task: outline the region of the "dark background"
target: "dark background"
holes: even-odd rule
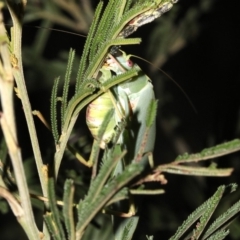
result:
[[[198,17],[190,19],[185,25],[187,30],[184,34],[175,35],[184,39],[184,45],[171,55],[167,50],[163,50],[153,41],[156,37],[160,43],[163,37],[160,33],[158,38],[158,30],[164,26],[164,18],[167,18],[171,11],[152,23],[142,27],[130,37],[142,37],[142,43],[138,46],[122,47],[127,53],[135,54],[154,62],[158,56],[166,54],[166,61],[158,65],[175,80],[189,97],[197,112],[196,113],[184,95],[175,84],[160,72],[149,65],[137,59],[133,59],[151,78],[155,87],[156,97],[159,101],[159,107],[157,121],[157,136],[154,156],[157,164],[173,161],[177,155],[187,152],[194,153],[200,151],[204,148],[213,146],[239,137],[239,108],[240,98],[239,89],[240,85],[239,58],[240,26],[239,2],[235,0],[230,2],[215,0],[209,10],[204,13],[199,6],[201,1],[180,0],[177,5],[174,19],[170,21],[177,30],[180,23],[184,21],[187,13],[193,8],[198,13]],[[219,185],[234,182],[239,183],[239,152],[225,157],[213,160],[221,167],[231,167],[235,168],[233,175],[227,178],[197,177],[165,174],[169,183],[163,187],[167,193],[159,196],[147,196],[140,199],[144,203],[140,211],[142,216],[134,239],[145,239],[145,235],[152,235],[157,239],[168,239],[173,234],[184,219],[198,206],[213,194]],[[65,33],[29,27],[39,25],[41,21],[37,20],[24,26],[23,35],[25,74],[33,109],[38,109],[49,119],[49,109],[51,89],[54,78],[65,73],[66,52],[71,47],[76,49],[77,53],[81,54],[84,42],[84,38]],[[31,147],[20,102],[16,99],[17,122],[19,131],[19,139],[24,159],[30,158],[32,154]],[[42,151],[46,161],[51,158],[53,143],[52,136],[40,122],[36,120],[37,127]],[[9,231],[9,221],[14,222],[14,217],[2,213],[0,219],[1,239],[16,239],[16,231]],[[48,32],[49,36],[41,51],[36,53],[36,39],[40,31]],[[224,201],[218,212],[220,212],[230,206],[239,199],[239,191]],[[84,114],[76,127],[77,134],[85,134],[91,144],[91,138],[84,125]],[[233,225],[231,234],[227,239],[240,239],[239,219]],[[53,28],[69,30],[56,23]],[[165,30],[164,36],[171,36],[172,32]],[[206,167],[211,163],[200,163]]]

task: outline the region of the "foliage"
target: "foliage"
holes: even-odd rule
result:
[[[216,177],[229,176],[234,168],[219,167],[215,164],[201,166],[199,162],[229,154],[240,150],[239,139],[231,140],[224,143],[209,147],[195,154],[184,154],[165,164],[157,162],[153,165],[147,165],[147,159],[151,159],[152,153],[146,151],[146,146],[154,137],[150,130],[156,122],[157,102],[152,98],[140,121],[147,126],[138,135],[136,142],[120,141],[121,137],[129,130],[128,121],[131,121],[131,117],[125,119],[114,128],[116,134],[106,148],[101,151],[101,141],[113,116],[117,115],[116,108],[105,115],[93,144],[91,154],[92,161],[85,161],[85,157],[76,152],[86,145],[83,134],[77,134],[77,120],[87,106],[96,99],[107,93],[116,94],[117,87],[143,77],[148,78],[138,66],[127,68],[123,71],[113,68],[104,73],[106,64],[111,56],[119,63],[116,52],[119,54],[118,46],[140,44],[141,38],[127,38],[140,27],[158,18],[173,7],[168,16],[161,21],[162,27],[154,31],[153,43],[161,35],[162,45],[158,47],[155,43],[149,45],[163,50],[162,59],[154,60],[155,64],[161,65],[172,55],[181,49],[191,37],[195,37],[198,33],[190,37],[186,27],[191,20],[195,19],[203,12],[209,11],[210,5],[201,3],[198,12],[190,9],[179,30],[174,24],[177,8],[174,0],[138,1],[100,1],[96,7],[94,18],[91,3],[82,1],[80,9],[74,1],[69,1],[68,7],[62,0],[56,1],[57,5],[50,1],[43,4],[43,11],[38,11],[34,1],[29,1],[25,19],[29,21],[38,18],[45,18],[44,24],[49,26],[50,20],[68,26],[74,25],[63,12],[65,11],[81,24],[80,31],[88,34],[81,57],[76,56],[76,52],[71,49],[68,55],[68,61],[60,60],[49,62],[48,69],[41,70],[45,61],[40,57],[47,36],[37,37],[42,41],[40,47],[37,43],[33,49],[22,54],[21,40],[22,36],[22,17],[25,10],[25,0],[18,4],[10,0],[6,2],[13,21],[13,26],[9,40],[1,20],[0,37],[1,50],[0,87],[2,108],[0,119],[3,134],[1,148],[1,161],[0,196],[5,200],[0,202],[1,211],[6,212],[11,210],[29,239],[73,239],[111,239],[130,239],[137,238],[138,228],[145,217],[138,213],[135,217],[131,206],[128,213],[118,213],[115,209],[126,211],[124,203],[133,202],[133,195],[140,195],[139,199],[144,201],[143,195],[152,195],[165,193],[159,184],[167,184],[168,173],[195,176],[212,176]],[[224,239],[229,233],[228,226],[239,213],[239,200],[232,206],[227,206],[222,214],[213,221],[209,222],[223,196],[236,190],[236,184],[220,185],[215,194],[194,211],[182,224],[170,239],[180,239],[184,236],[188,239]],[[51,92],[50,110],[51,127],[39,111],[32,111],[29,96],[31,87],[26,87],[28,73],[24,75],[23,66],[30,60],[28,67],[41,71],[45,79],[53,79],[53,72],[64,67],[64,77],[62,81],[63,72],[59,71],[60,77],[55,78]],[[18,115],[14,111],[12,98],[15,80],[17,86],[15,90],[23,109],[25,117],[29,134],[34,158],[29,160],[22,154],[19,145],[23,150],[21,137],[18,141],[15,117],[18,122]],[[51,131],[54,140],[49,141],[48,152],[43,150],[37,125],[33,118],[34,113]],[[31,174],[32,166],[29,162],[36,163],[36,175]],[[165,34],[171,29],[173,33],[172,42]],[[39,88],[50,88],[49,83],[39,83]],[[33,211],[33,206],[40,210],[39,218]],[[102,211],[113,216],[113,223]],[[75,134],[79,140],[79,144],[71,139]],[[138,149],[133,156],[129,154],[134,148]],[[128,60],[129,56],[122,53],[123,59]],[[88,167],[93,167],[89,170],[83,167],[82,162]],[[130,218],[119,218],[115,215],[126,216]],[[146,239],[154,239],[154,233]],[[29,60],[22,63],[22,57]],[[115,96],[117,101],[122,97]],[[149,48],[149,53],[155,51]],[[123,161],[128,164],[123,167]],[[43,227],[38,227],[40,221]],[[8,203],[10,208],[6,206],[5,201]],[[174,218],[174,213],[169,216]]]

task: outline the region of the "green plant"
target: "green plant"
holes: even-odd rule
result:
[[[131,194],[156,194],[163,193],[163,189],[151,190],[143,189],[144,183],[153,182],[167,183],[163,172],[181,174],[207,176],[228,176],[232,173],[232,168],[224,169],[218,168],[214,165],[204,167],[184,165],[193,162],[210,159],[220,155],[224,155],[239,150],[240,146],[239,140],[234,140],[214,147],[208,148],[197,154],[181,156],[171,163],[147,167],[147,160],[151,154],[145,150],[146,143],[153,137],[149,130],[155,122],[156,112],[156,101],[150,101],[149,111],[145,111],[140,123],[146,121],[146,128],[140,132],[137,140],[128,145],[124,140],[120,143],[127,146],[126,151],[120,147],[118,139],[112,139],[111,146],[105,149],[102,157],[94,156],[92,172],[88,173],[91,179],[86,183],[80,179],[84,185],[83,195],[74,194],[75,181],[68,179],[64,181],[64,187],[56,181],[61,177],[59,170],[72,132],[79,114],[84,107],[103,94],[114,89],[117,85],[122,86],[127,81],[140,78],[143,74],[139,67],[127,69],[118,74],[120,62],[114,54],[114,46],[121,45],[140,44],[141,38],[124,39],[140,26],[157,17],[172,7],[174,1],[137,1],[109,1],[103,12],[103,1],[98,4],[93,22],[89,31],[74,84],[75,92],[70,96],[69,86],[74,62],[74,51],[70,50],[63,88],[62,95],[59,99],[58,87],[60,78],[56,79],[52,90],[51,103],[51,127],[55,144],[54,159],[44,163],[42,158],[23,72],[21,48],[21,39],[22,15],[25,5],[24,1],[18,5],[11,1],[6,1],[14,23],[10,44],[3,28],[1,35],[1,57],[2,61],[1,74],[1,96],[2,106],[1,125],[13,168],[14,176],[18,191],[15,197],[12,193],[5,180],[6,166],[4,161],[7,152],[3,150],[2,163],[1,195],[6,199],[29,239],[41,239],[43,231],[45,239],[53,238],[58,239],[79,239],[83,237],[90,239],[91,222],[95,219],[104,222],[104,218],[100,213],[102,209],[114,203],[121,206],[120,200],[131,198]],[[27,122],[42,192],[44,203],[44,216],[45,224],[42,231],[38,230],[34,219],[29,191],[17,139],[12,99],[13,89],[13,76],[17,85],[17,92],[22,103]],[[221,186],[213,197],[190,217],[180,230],[188,228],[202,215],[200,222],[193,234],[196,239],[203,236],[202,232],[221,197],[226,187]],[[120,218],[120,225],[112,234],[111,229],[107,239],[113,238],[113,234],[119,239],[131,239],[138,223],[138,217],[134,216],[124,220]],[[96,143],[93,147],[92,152],[97,154],[100,150],[100,143],[112,117],[118,111],[114,109],[114,113],[110,111],[98,129]],[[207,237],[211,234],[213,239],[218,233],[217,239],[222,239],[225,235],[226,231],[214,232],[229,220],[229,214],[227,213],[217,220],[218,224],[206,231]],[[117,69],[110,68],[103,82],[99,81],[100,71],[104,74],[103,64],[107,61],[107,56],[112,56],[118,64]],[[56,205],[58,188],[63,189],[63,206],[61,210]],[[137,146],[137,141],[140,143],[140,150],[127,160],[126,152]],[[120,135],[126,130],[127,119],[118,125],[115,131]],[[127,167],[119,169],[117,174],[113,174],[115,167],[124,157]],[[107,219],[107,227],[102,229],[102,234],[106,234],[112,223]],[[238,207],[234,207],[233,217],[238,214]],[[58,106],[61,101],[60,120]],[[117,103],[121,102],[120,98],[116,98]],[[113,213],[111,209],[106,211]],[[2,149],[4,149],[4,139]],[[232,208],[228,211],[232,213]],[[209,210],[204,213],[205,209]],[[176,237],[172,239],[180,239]]]

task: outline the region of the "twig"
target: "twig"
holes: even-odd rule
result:
[[[22,62],[21,43],[22,26],[21,22],[21,15],[24,12],[16,13],[24,9],[20,9],[20,5],[16,6],[12,2],[8,0],[7,3],[13,21],[12,42],[13,43],[12,50],[12,56],[13,74],[17,84],[18,89],[20,94],[23,107],[30,135],[31,143],[32,143],[33,151],[36,162],[37,167],[43,193],[43,195],[47,197],[47,177],[45,176],[43,171],[44,167],[40,150],[37,135],[33,118],[32,113],[30,102],[28,97],[28,93],[26,88],[23,70]]]

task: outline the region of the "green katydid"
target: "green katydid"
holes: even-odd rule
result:
[[[115,109],[112,119],[109,122],[106,130],[101,140],[100,146],[104,149],[109,142],[111,141],[115,134],[117,125],[122,121],[127,121],[127,128],[129,128],[128,133],[122,132],[119,137],[118,143],[123,144],[127,144],[126,141],[131,141],[131,146],[128,147],[129,157],[133,159],[138,155],[136,154],[142,155],[145,152],[152,152],[154,147],[155,135],[155,126],[154,122],[148,132],[149,136],[148,141],[145,145],[144,149],[141,149],[141,145],[143,136],[146,131],[146,118],[148,114],[150,104],[155,98],[152,85],[150,80],[140,69],[138,65],[133,63],[130,59],[130,55],[126,55],[126,53],[118,51],[116,58],[110,55],[102,69],[101,68],[102,76],[100,82],[104,82],[107,78],[111,77],[111,71],[118,75],[131,69],[135,68],[140,70],[138,76],[134,77],[130,80],[116,86],[112,90],[105,93],[91,103],[87,109],[87,124],[95,140],[97,141],[98,131],[106,115],[110,110]],[[140,149],[143,151],[139,154]]]

